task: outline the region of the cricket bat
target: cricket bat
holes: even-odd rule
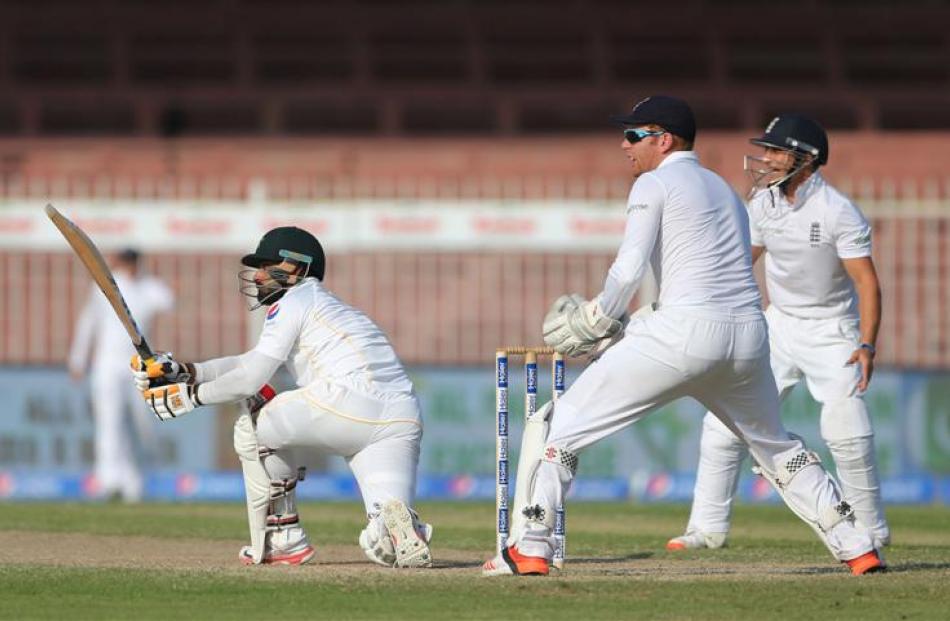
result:
[[[50,204],[45,207],[46,214],[63,236],[86,268],[99,288],[106,297],[128,334],[141,359],[147,362],[154,358],[154,354],[138,327],[105,260],[91,239],[77,226]]]

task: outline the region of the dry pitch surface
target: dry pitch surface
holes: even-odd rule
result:
[[[46,565],[75,568],[149,569],[153,570],[222,572],[261,579],[319,579],[327,577],[354,577],[375,574],[382,578],[398,576],[396,572],[370,564],[357,546],[336,544],[320,546],[317,558],[307,566],[292,568],[281,567],[247,568],[238,563],[237,552],[245,542],[238,540],[165,539],[156,537],[95,535],[79,533],[45,533],[38,545],[33,532],[12,530],[0,532],[0,565]],[[567,571],[552,573],[556,578],[571,579],[610,576],[641,576],[656,580],[676,580],[723,577],[736,578],[745,576],[754,579],[792,577],[808,574],[841,574],[844,569],[835,564],[818,559],[813,563],[769,561],[736,563],[721,560],[721,554],[689,553],[689,563],[683,563],[685,555],[665,555],[673,558],[655,559],[650,553],[632,553],[624,557],[593,557],[571,558]],[[435,546],[435,571],[446,576],[470,577],[478,576],[478,568],[488,555],[476,552]]]
[[[940,507],[892,509],[896,542],[887,555],[892,568],[888,574],[854,578],[833,561],[807,529],[780,507],[739,507],[730,549],[714,552],[668,553],[662,543],[684,525],[688,507],[589,504],[570,507],[568,569],[552,578],[481,578],[477,568],[491,550],[492,507],[486,504],[444,503],[421,505],[423,516],[435,524],[434,570],[396,571],[370,565],[354,542],[363,521],[359,506],[349,503],[303,506],[301,513],[319,551],[315,564],[303,567],[242,567],[236,559],[245,531],[242,505],[0,505],[0,590],[4,595],[0,618],[243,618],[249,608],[296,617],[345,618],[605,618],[724,619],[749,614],[761,619],[786,618],[939,619],[950,606],[950,510]]]

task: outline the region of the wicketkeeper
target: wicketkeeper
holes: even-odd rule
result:
[[[852,511],[814,453],[786,432],[780,421],[778,395],[769,364],[768,332],[752,270],[748,217],[740,199],[723,179],[701,165],[692,149],[696,131],[693,114],[686,101],[657,95],[641,101],[630,114],[617,119],[625,127],[621,146],[637,178],[628,196],[626,234],[599,295],[589,302],[563,295],[554,305],[544,322],[545,342],[559,352],[574,356],[587,354],[623,329],[623,337],[586,368],[557,402],[544,405],[526,423],[517,478],[514,512],[523,517],[514,522],[507,548],[482,566],[485,576],[547,574],[556,543],[553,534],[555,514],[574,478],[582,449],[623,429],[671,401],[689,396],[705,404],[725,426],[746,444],[761,469],[789,507],[814,530],[836,559],[847,564],[854,575],[879,570],[883,565],[866,530],[856,527]],[[647,270],[652,268],[660,290],[655,312],[634,317],[625,328],[620,320]]]
[[[297,227],[280,227],[265,233],[254,253],[242,257],[241,292],[255,300],[251,309],[269,305],[257,347],[244,354],[196,363],[182,363],[165,354],[146,365],[135,356],[132,362],[136,384],[157,416],[163,420],[181,416],[202,405],[246,401],[284,364],[299,387],[278,395],[255,414],[246,409],[234,426],[234,447],[241,461],[245,483],[251,545],[241,549],[240,558],[245,564],[304,564],[316,554],[299,520],[294,491],[300,476],[300,456],[308,452],[344,456],[358,482],[369,520],[358,541],[371,561],[388,567],[430,567],[431,526],[419,521],[412,507],[422,432],[422,418],[413,386],[385,334],[366,315],[335,297],[323,284],[326,259],[317,238]],[[170,383],[161,387],[150,386],[158,377]]]

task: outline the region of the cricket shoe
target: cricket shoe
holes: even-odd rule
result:
[[[548,561],[543,557],[526,556],[520,553],[514,545],[503,549],[500,555],[485,562],[482,567],[482,576],[527,575],[549,575]]]
[[[393,566],[397,568],[427,568],[432,566],[432,559],[428,544],[431,534],[431,525],[419,526],[413,514],[404,503],[396,499],[391,499],[384,504],[382,510],[382,516],[395,549],[396,559]]]
[[[692,549],[717,549],[726,546],[726,533],[705,533],[698,531],[688,531],[684,535],[670,539],[666,545],[666,549],[670,551],[678,551]]]
[[[312,561],[316,553],[314,548],[304,539],[303,545],[295,549],[287,550],[266,550],[260,564],[273,565],[303,565]],[[244,565],[255,565],[253,557],[253,549],[249,546],[245,546],[240,549],[239,558]]]
[[[847,564],[851,571],[852,575],[861,575],[879,572],[886,571],[886,565],[880,555],[877,551],[872,551],[864,554],[858,557],[844,562]]]

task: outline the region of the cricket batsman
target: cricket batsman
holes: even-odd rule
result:
[[[412,508],[422,433],[422,417],[413,386],[387,337],[368,316],[337,298],[323,284],[326,260],[318,239],[297,227],[278,227],[263,235],[255,252],[242,257],[241,293],[253,299],[251,309],[269,305],[257,347],[241,355],[185,364],[166,354],[147,364],[135,356],[132,361],[133,376],[147,403],[162,421],[182,416],[203,405],[242,402],[255,394],[284,364],[299,387],[280,394],[255,413],[245,410],[234,426],[234,447],[242,463],[251,543],[239,552],[244,564],[304,564],[314,559],[315,551],[299,521],[294,490],[301,476],[297,457],[309,452],[343,456],[359,484],[369,522],[358,538],[360,546],[371,561],[387,567],[430,567],[431,526],[420,521]],[[169,383],[154,387],[157,377]]]

